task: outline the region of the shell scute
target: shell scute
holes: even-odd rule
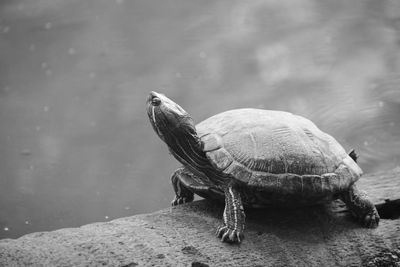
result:
[[[346,166],[348,170],[351,174],[352,176],[359,177],[363,174],[363,172],[359,166],[357,164],[350,156],[346,155],[346,157],[344,158],[342,163]]]
[[[278,175],[272,174],[265,175],[261,173],[256,172],[251,176],[248,182],[248,185],[253,187],[266,188],[270,188],[271,190],[275,190],[280,187],[281,183],[280,179]]]
[[[331,191],[333,191],[335,192],[343,190],[349,186],[349,183],[343,182],[341,176],[335,173],[327,173],[322,175],[322,178],[329,184]]]
[[[222,146],[222,141],[220,136],[216,134],[211,133],[201,136],[201,140],[203,145],[203,151],[206,152],[213,151],[221,148]]]
[[[339,190],[343,190],[347,188],[358,180],[362,174],[362,170],[350,157],[346,157],[343,161],[338,167],[335,171],[335,173],[330,175],[329,179],[331,183],[331,185],[336,187],[338,191]],[[326,176],[328,175],[327,173]]]
[[[230,175],[243,182],[248,183],[252,175],[252,172],[247,168],[239,163],[235,161],[233,161],[223,172]]]
[[[214,150],[207,152],[206,153],[207,158],[208,158],[213,166],[214,167],[219,170],[222,171],[226,172],[226,168],[231,165],[234,160],[230,154],[223,148],[219,148],[221,149]]]

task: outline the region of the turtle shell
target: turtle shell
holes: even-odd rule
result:
[[[308,192],[333,193],[347,189],[352,184],[361,176],[362,172],[358,165],[349,157],[341,145],[331,136],[323,132],[308,119],[287,112],[255,109],[238,109],[221,113],[211,117],[198,124],[196,128],[203,143],[203,149],[214,168],[221,172],[250,186],[288,193],[301,193]]]

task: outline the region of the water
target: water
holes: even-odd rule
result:
[[[399,51],[400,6],[398,1],[316,1],[205,1],[167,0],[150,1],[96,0],[78,1],[42,0],[38,1],[15,0],[0,2],[0,238],[17,237],[30,232],[77,226],[91,222],[108,220],[168,207],[173,195],[169,176],[179,165],[168,153],[167,149],[154,133],[146,117],[145,101],[150,90],[163,92],[183,106],[198,122],[216,113],[233,108],[246,107],[286,110],[308,117],[324,130],[336,137],[346,149],[355,148],[360,155],[360,164],[366,173],[395,167],[400,164],[400,55]]]

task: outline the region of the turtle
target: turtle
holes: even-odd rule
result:
[[[357,155],[353,149],[347,154],[343,147],[330,135],[322,131],[312,122],[304,117],[283,111],[248,108],[229,110],[210,117],[196,125],[190,115],[181,107],[163,94],[151,91],[147,100],[147,111],[150,122],[155,132],[168,147],[170,152],[183,166],[173,173],[171,179],[175,195],[172,204],[174,206],[193,201],[195,194],[205,198],[224,202],[223,224],[217,228],[216,235],[224,242],[239,243],[244,239],[245,219],[244,208],[292,207],[323,204],[340,198],[359,222],[366,227],[373,228],[378,226],[380,218],[377,210],[365,192],[358,189],[355,183],[363,173],[357,162]]]

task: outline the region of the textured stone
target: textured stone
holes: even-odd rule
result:
[[[215,228],[220,225],[223,206],[202,200],[153,213],[133,216],[102,223],[95,223],[76,228],[61,229],[56,231],[29,234],[17,239],[0,239],[0,266],[258,266],[381,266],[378,264],[400,264],[400,220],[390,220],[382,219],[379,227],[375,229],[368,229],[360,227],[347,212],[340,208],[340,204],[336,204],[331,207],[310,207],[302,209],[284,210],[247,210],[247,220],[246,237],[240,245],[234,245],[223,243],[214,236]],[[365,181],[360,187],[370,191],[376,186],[369,180],[385,181],[398,188],[398,181],[385,180],[385,176],[398,180],[400,170],[363,177]],[[376,197],[377,201],[384,198],[385,190],[380,185],[382,195]],[[393,189],[391,197],[399,197]]]

